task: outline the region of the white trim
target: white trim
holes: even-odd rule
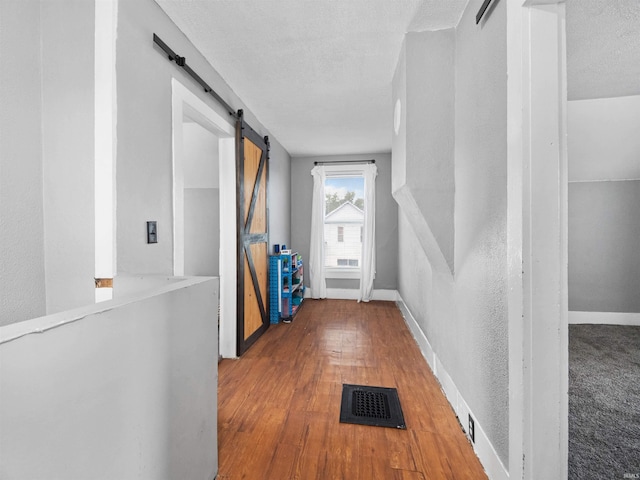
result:
[[[524,306],[523,261],[523,232],[524,222],[523,209],[525,145],[528,141],[528,126],[527,122],[528,104],[526,100],[528,93],[525,79],[528,75],[525,50],[526,20],[521,2],[507,2],[507,104],[507,152],[507,278],[508,286],[507,301],[508,325],[509,435],[509,459],[508,470],[511,477],[515,479],[523,479],[524,431],[524,354],[523,349],[525,332],[523,324]]]
[[[195,94],[176,79],[172,77],[172,108],[173,172],[173,239],[174,243],[173,256],[174,276],[184,276],[184,190],[183,145],[183,123],[185,115],[218,137],[219,160],[220,210],[220,257],[219,261],[220,283],[220,321],[219,354],[225,358],[236,358],[236,314],[237,310],[236,297],[236,260],[237,256],[236,229],[235,127],[228,118],[220,115]]]
[[[327,288],[327,299],[357,300],[359,297],[359,289]],[[373,291],[371,300],[384,301],[397,301],[398,297],[398,290],[378,289],[379,290],[374,289]],[[311,288],[305,288],[305,298],[312,298]]]
[[[559,325],[560,335],[559,344],[560,350],[559,361],[560,390],[561,394],[559,410],[560,458],[561,464],[560,475],[568,476],[569,418],[568,392],[569,388],[569,324],[568,289],[569,235],[568,231],[569,205],[569,187],[568,142],[568,94],[566,36],[566,11],[565,4],[557,6],[556,14],[557,18],[559,59],[558,71],[559,75],[560,93],[558,100],[560,112],[559,139],[560,155],[560,190],[559,194],[560,208],[560,268],[561,274],[560,281],[560,312]]]
[[[506,480],[510,478],[506,469],[475,415],[471,410],[437,355],[434,351],[428,339],[399,294],[397,304],[407,325],[434,375],[438,379],[446,397],[460,421],[462,430],[467,434],[466,421],[470,413],[474,420],[475,440],[472,446],[490,480]]]
[[[116,126],[117,114],[117,97],[115,63],[118,2],[95,2],[95,47],[94,74],[95,78],[94,109],[94,156],[95,166],[94,177],[95,265],[94,274],[95,278],[114,278],[116,271],[116,168],[117,132]],[[113,290],[109,288],[95,288],[95,303],[113,299]]]
[[[568,460],[568,346],[567,211],[566,94],[565,12],[562,0],[516,0],[507,2],[507,131],[508,196],[507,207],[509,382],[509,473],[513,479],[566,478]]]
[[[236,209],[236,182],[235,137],[220,138],[219,142],[220,176],[220,222],[221,228],[219,266],[220,270],[220,335],[219,354],[224,358],[235,358],[237,354],[236,344],[237,324],[237,285],[236,278],[237,274]]]
[[[490,479],[495,480],[506,480],[510,478],[508,473],[505,467],[499,458],[498,455],[483,429],[476,416],[470,409],[466,402],[456,387],[456,405],[454,409],[463,426],[463,429],[468,436],[466,423],[470,414],[474,420],[475,442],[472,444],[475,451]]]
[[[354,279],[359,280],[361,275],[361,271],[360,267],[325,267],[325,279]]]
[[[435,353],[429,341],[404,302],[399,293],[397,303],[397,304],[404,318],[407,325],[418,345],[424,357],[437,378],[436,369]]]
[[[610,312],[596,312],[574,311],[569,311],[569,324],[596,324],[617,325],[640,326],[640,313]]]
[[[523,437],[524,479],[529,480],[544,478],[567,478],[568,454],[568,323],[567,245],[566,230],[567,215],[566,192],[568,188],[566,146],[566,108],[564,4],[542,4],[526,9],[529,29],[525,47],[528,69],[527,118],[524,169],[524,213],[525,219],[523,249],[524,293],[524,323],[523,388],[524,394]]]
[[[578,183],[592,183],[613,182],[617,182],[640,181],[640,178],[631,178],[627,179],[603,179],[581,180],[572,180],[568,182],[569,184]]]

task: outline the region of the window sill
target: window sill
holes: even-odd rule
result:
[[[325,278],[336,279],[361,279],[361,269],[357,267],[325,267]]]

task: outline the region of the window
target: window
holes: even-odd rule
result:
[[[364,222],[364,176],[356,174],[328,174],[324,182],[325,205],[324,230],[325,234],[324,253],[325,267],[329,268],[328,276],[336,275],[341,277],[347,272],[357,273],[361,262],[362,250],[362,229]]]
[[[370,161],[353,161],[349,160],[335,165],[317,164],[311,171],[314,180],[311,219],[311,236],[309,262],[310,293],[312,298],[327,298],[327,278],[346,278],[359,280],[358,300],[367,301],[371,299],[375,274],[375,181],[377,174],[375,163]],[[341,236],[342,242],[338,241],[338,228],[342,227]]]

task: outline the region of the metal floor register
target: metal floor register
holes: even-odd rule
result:
[[[396,388],[377,387],[358,385],[343,384],[340,418],[340,423],[348,423],[402,429],[406,429],[404,418]]]

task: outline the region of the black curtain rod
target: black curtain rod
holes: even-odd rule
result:
[[[375,159],[371,159],[373,160],[362,160],[340,161],[328,161],[322,162],[316,161],[315,160],[314,165],[339,164],[369,164],[374,163],[375,165]]]
[[[153,41],[167,54],[170,61],[175,61],[177,65],[181,67],[195,80],[199,83],[206,93],[208,93],[214,97],[220,104],[222,104],[231,116],[238,118],[237,112],[230,106],[190,67],[187,65],[185,57],[182,57],[177,54],[154,33],[153,36]]]
[[[483,16],[492,0],[485,0],[477,13],[476,18],[476,24],[478,24]]]

